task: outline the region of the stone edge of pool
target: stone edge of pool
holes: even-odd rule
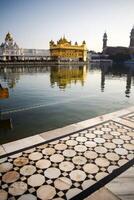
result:
[[[125,116],[130,114],[130,116],[133,111],[134,113],[134,106],[114,112],[110,113],[93,118],[89,119],[76,123],[60,128],[49,131],[48,131],[32,136],[21,139],[11,142],[0,145],[0,156],[2,156],[3,158],[4,155],[19,151],[28,148],[33,147],[35,146],[51,140],[54,140],[59,137],[65,136],[67,135],[81,130],[104,122],[110,120],[120,123],[127,126],[131,128],[134,128],[134,122],[126,118],[125,117]]]

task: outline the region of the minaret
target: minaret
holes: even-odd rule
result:
[[[133,27],[130,34],[130,43],[129,48],[134,48],[134,25]]]
[[[103,36],[103,52],[107,46],[107,36],[106,31]]]

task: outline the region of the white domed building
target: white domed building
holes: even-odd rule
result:
[[[28,60],[37,60],[48,59],[50,56],[49,50],[41,49],[24,49],[19,47],[16,42],[15,43],[13,37],[9,31],[6,35],[5,40],[5,42],[0,45],[0,60],[3,61],[12,61],[19,60],[17,61]]]

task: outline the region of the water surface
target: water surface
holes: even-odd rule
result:
[[[103,114],[134,105],[134,73],[132,69],[115,66],[117,67],[109,67],[106,65],[96,68],[96,66],[72,66],[34,67],[17,67],[0,70],[0,80],[3,87],[9,87],[10,98],[6,99],[0,100],[1,115],[1,119],[8,119],[5,123],[4,128],[0,128],[0,144],[4,143],[43,132],[77,122]],[[4,124],[4,120],[0,122]]]

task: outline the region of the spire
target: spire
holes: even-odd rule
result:
[[[105,30],[103,37],[103,52],[104,50],[107,46],[107,34]]]
[[[107,34],[105,30],[103,37],[103,38],[107,38]]]
[[[130,43],[129,47],[132,48],[134,48],[134,24],[132,30],[131,28],[130,37]]]

